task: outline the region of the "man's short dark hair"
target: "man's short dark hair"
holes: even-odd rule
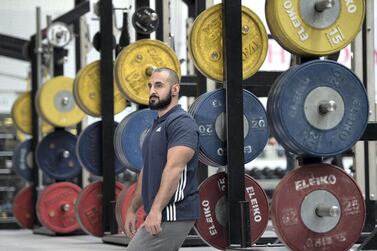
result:
[[[158,73],[164,72],[168,73],[168,80],[169,84],[173,85],[174,84],[180,84],[179,78],[177,72],[169,68],[165,67],[159,67],[161,68],[157,68],[152,72],[160,72]]]

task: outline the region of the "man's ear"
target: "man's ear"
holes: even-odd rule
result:
[[[180,85],[178,84],[174,84],[172,87],[172,95],[174,96],[178,96],[179,94],[180,89]]]

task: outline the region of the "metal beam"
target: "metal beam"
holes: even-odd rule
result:
[[[103,179],[102,192],[102,217],[103,231],[113,234],[117,233],[117,226],[114,213],[115,209],[115,153],[113,141],[114,129],[114,104],[113,69],[113,64],[114,50],[112,45],[113,43],[113,29],[112,6],[112,0],[100,0],[100,23],[101,43],[100,41],[101,48],[100,52],[101,62],[100,60],[101,98],[102,126],[102,147],[101,162]]]
[[[26,40],[6,35],[2,34],[0,34],[0,55],[12,58],[28,61],[23,52],[26,48],[26,47],[29,42],[30,41]]]
[[[223,0],[222,15],[223,13],[223,29],[224,61],[224,86],[226,90],[226,113],[227,169],[227,194],[228,238],[230,246],[238,246],[245,247],[250,245],[250,234],[244,233],[241,229],[247,231],[251,228],[245,226],[245,222],[249,222],[248,214],[244,214],[246,220],[241,220],[241,209],[248,213],[249,207],[244,196],[245,191],[244,176],[244,141],[243,136],[238,132],[243,132],[243,101],[242,78],[242,61],[241,10],[241,0]],[[240,237],[246,237],[246,240]]]

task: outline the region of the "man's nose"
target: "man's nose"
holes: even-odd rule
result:
[[[156,90],[153,85],[149,88],[149,93],[151,94],[155,94],[156,92]]]

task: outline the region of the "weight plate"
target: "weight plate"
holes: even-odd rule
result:
[[[79,136],[78,141],[76,145],[76,154],[81,165],[91,173],[97,176],[102,176],[102,169],[106,169],[107,166],[101,166],[101,158],[100,154],[102,147],[102,121],[97,121],[84,129]],[[116,156],[115,161],[115,174],[117,175],[126,170],[126,167],[120,161]],[[116,129],[118,123],[114,122],[114,129]]]
[[[147,109],[143,109],[132,113],[125,117],[120,123],[116,130],[114,138],[115,150],[117,156],[123,163],[129,169],[135,172],[140,172],[143,166],[142,155],[141,147],[148,129],[152,126],[153,122],[157,117],[157,112],[153,110]]]
[[[323,60],[314,60],[296,67],[274,83],[271,94],[267,102],[269,117],[273,128],[272,132],[276,139],[287,149],[291,152],[300,155],[323,156],[331,156],[339,154],[351,148],[362,135],[367,125],[369,113],[369,107],[367,94],[363,85],[354,73],[344,66],[333,61]]]
[[[102,221],[102,188],[103,184],[101,180],[87,185],[80,193],[78,197],[77,201],[75,205],[75,212],[76,218],[79,224],[84,231],[89,234],[94,236],[101,237],[103,236]],[[122,183],[116,182],[115,187],[115,197],[117,198],[123,187]]]
[[[18,130],[22,132],[27,134],[31,134],[32,133],[31,128],[31,101],[30,92],[26,92],[18,97],[14,103],[13,103],[11,111],[11,116],[14,123]]]
[[[16,138],[19,142],[23,142],[27,140],[28,137],[27,134],[24,133],[17,129],[16,130]]]
[[[157,14],[154,10],[149,7],[145,6],[144,6],[137,9],[132,16],[132,22],[133,26],[137,32],[138,33],[147,35],[150,34],[158,29],[159,23],[159,18]]]
[[[294,148],[290,142],[288,141],[284,141],[280,136],[280,135],[284,136],[283,132],[278,125],[278,123],[275,119],[276,115],[271,111],[275,111],[279,109],[276,102],[273,101],[276,99],[277,94],[280,90],[281,86],[278,84],[274,84],[277,83],[286,81],[286,77],[290,74],[287,74],[291,72],[294,70],[298,67],[298,65],[294,65],[280,75],[279,76],[271,87],[269,91],[267,102],[267,113],[268,123],[270,126],[271,130],[271,134],[275,137],[278,142],[285,142],[283,143],[285,144],[281,143],[284,148],[289,149]]]
[[[101,117],[101,90],[100,59],[87,65],[81,69],[74,80],[74,95],[77,105],[86,113],[91,116],[97,117]],[[127,104],[125,99],[120,92],[118,88],[114,82],[114,115],[124,110]]]
[[[335,166],[321,163],[304,166],[289,172],[279,183],[274,192],[271,205],[271,217],[273,225],[278,236],[291,250],[331,250],[338,251],[349,250],[359,238],[362,231],[365,219],[365,208],[363,196],[356,182],[349,175],[339,168]]]
[[[22,132],[30,135],[32,134],[31,107],[31,96],[30,92],[26,92],[18,97],[14,103],[13,103],[11,111],[11,116],[14,123],[17,129]],[[42,134],[46,134],[52,131],[54,128],[50,125],[42,122]]]
[[[17,223],[23,228],[32,229],[33,227],[33,218],[34,210],[32,200],[33,186],[27,186],[18,191],[13,201],[12,206],[12,211]]]
[[[365,16],[365,2],[361,0],[346,1],[334,0],[332,4],[314,0],[291,0],[282,2],[272,1],[266,1],[266,19],[271,32],[280,45],[292,53],[302,55],[328,55],[336,52],[342,49],[352,42],[360,30]]]
[[[38,91],[36,97],[36,109],[40,116],[47,122],[57,127],[68,127],[73,126],[80,122],[83,118],[85,114],[82,112],[76,104],[72,93],[73,87],[73,79],[66,77],[62,76],[58,76],[46,81]]]
[[[195,229],[202,239],[211,246],[224,251],[229,245],[228,238],[226,202],[227,182],[227,177],[225,172],[219,172],[209,177],[202,182],[199,187],[200,207],[200,217],[195,224]],[[268,200],[267,196],[262,188],[252,177],[245,175],[245,200],[249,202],[250,210],[250,233],[251,243],[256,242],[262,235],[266,229],[269,217],[269,213]]]
[[[199,143],[201,156],[200,160],[207,159],[210,161],[203,161],[206,163],[216,164],[213,166],[222,166],[226,165],[225,122],[225,89],[222,88],[206,94],[201,98],[194,102],[196,103],[191,113],[199,127]],[[245,89],[243,92],[244,128],[244,162],[247,163],[256,158],[263,150],[268,140],[269,134],[266,112],[262,104],[257,97]]]
[[[136,182],[129,187],[124,187],[120,194],[119,195],[116,201],[116,217],[117,223],[119,227],[123,233],[126,233],[125,225],[126,219],[127,210],[131,204],[136,188]],[[137,210],[137,230],[144,222],[144,220],[146,216],[143,206]]]
[[[38,167],[46,174],[50,177],[59,180],[65,180],[73,178],[77,176],[81,171],[81,167],[77,157],[75,149],[76,147],[77,137],[74,135],[64,130],[59,130],[49,134],[44,138],[40,141],[36,148],[36,152],[35,156]]]
[[[15,173],[19,176],[23,178],[27,181],[31,182],[32,180],[33,157],[33,153],[31,149],[31,139],[30,139],[23,142],[16,147],[13,153],[12,160],[13,164],[12,166]]]
[[[191,29],[188,46],[191,57],[197,69],[204,75],[216,81],[223,81],[223,53],[222,30],[222,4],[217,4],[203,11],[195,20]],[[242,52],[243,74],[243,79],[247,79],[257,72],[262,65],[267,54],[268,42],[268,38],[267,33],[263,24],[259,17],[251,10],[242,5]]]
[[[36,210],[38,218],[42,225],[54,232],[59,233],[70,233],[74,231],[79,229],[80,227],[75,217],[74,206],[81,188],[75,184],[68,182],[59,182],[52,185],[45,187],[40,194],[36,204]]]
[[[174,51],[164,43],[158,40],[142,39],[129,45],[122,50],[117,57],[114,68],[114,74],[115,80],[122,94],[130,100],[139,104],[148,105],[149,101],[149,93],[148,84],[150,76],[154,68],[165,67],[175,70],[180,78],[181,74],[180,63]]]

